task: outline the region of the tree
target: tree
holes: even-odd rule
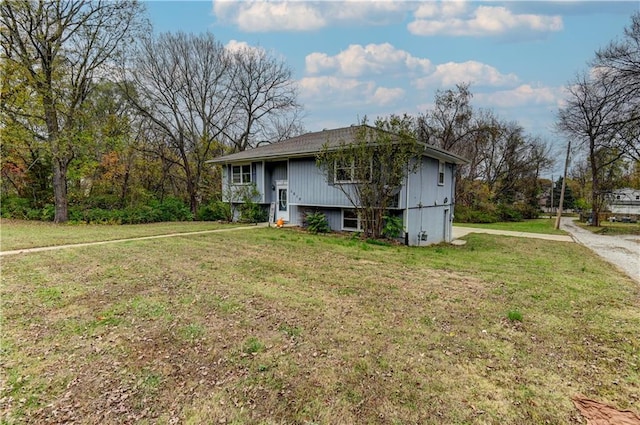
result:
[[[622,127],[619,134],[620,142],[618,147],[623,150],[625,154],[640,161],[640,11],[631,16],[631,24],[624,29],[624,38],[612,42],[604,48],[596,52],[596,56],[592,64],[596,69],[605,69],[611,76],[609,83],[614,85],[623,93],[621,97],[625,104],[619,112],[617,119],[621,124],[628,124]]]
[[[616,76],[615,83],[624,87],[629,92],[635,93],[636,97],[640,96],[640,12],[635,12],[631,18],[631,24],[624,31],[624,37],[620,40],[610,42],[606,47],[601,49],[596,52],[596,57],[593,63],[594,66],[606,68],[613,72]]]
[[[300,121],[300,106],[297,102],[297,89],[292,74],[292,70],[282,61],[268,54],[264,49],[252,47],[243,47],[230,53],[233,76],[230,81],[233,103],[233,117],[230,127],[224,131],[229,142],[236,152],[255,147],[262,141],[280,141],[302,133],[302,127]]]
[[[140,118],[128,102],[119,84],[108,82],[104,82],[97,85],[87,98],[85,102],[85,109],[91,117],[90,124],[92,130],[90,140],[78,154],[71,165],[77,165],[77,173],[81,181],[82,195],[86,197],[96,194],[108,195],[114,198],[114,206],[125,207],[132,183],[132,178],[140,133]]]
[[[561,194],[561,190],[563,182],[563,178],[559,177],[557,181],[554,183],[553,190],[553,206],[550,199],[547,206],[555,208],[559,207],[559,205]],[[576,200],[573,194],[573,191],[570,185],[565,185],[565,189],[563,203],[563,209],[574,209]]]
[[[468,84],[458,84],[456,88],[437,92],[433,109],[418,117],[416,121],[416,132],[418,140],[452,152],[468,159],[469,163],[456,168],[456,203],[468,207],[495,202],[512,203],[518,198],[524,197],[527,204],[534,206],[539,192],[538,175],[552,164],[549,148],[541,140],[524,134],[524,130],[516,123],[505,123],[490,110],[474,110],[471,104],[472,95]],[[486,183],[479,185],[479,181]]]
[[[392,116],[386,119],[378,118],[373,126],[367,125],[366,119],[355,129],[354,140],[328,141],[317,156],[317,164],[324,172],[328,180],[333,182],[344,194],[354,208],[361,219],[364,234],[373,238],[379,238],[383,235],[384,215],[391,205],[407,175],[416,170],[420,162],[413,160],[419,153],[419,145],[414,136],[412,119],[407,116]]]
[[[223,46],[210,33],[199,35],[179,33],[175,34],[165,33],[154,39],[150,38],[143,40],[132,69],[125,69],[126,80],[131,83],[123,87],[129,98],[141,114],[148,118],[151,131],[155,133],[153,151],[162,158],[168,168],[179,168],[182,172],[172,174],[173,178],[180,179],[184,184],[192,213],[196,215],[200,197],[200,185],[202,177],[210,168],[205,162],[222,153],[223,147],[220,142],[234,117],[234,100],[231,83],[234,73],[231,58]],[[137,91],[132,91],[133,86]]]
[[[139,18],[142,8],[138,2],[125,0],[69,1],[58,0],[54,1],[35,0],[19,1],[10,0],[0,3],[2,27],[1,35],[4,60],[22,69],[26,78],[24,82],[34,99],[36,109],[27,111],[10,108],[6,113],[15,117],[29,115],[30,119],[41,122],[41,131],[32,131],[33,138],[42,140],[48,149],[52,164],[55,211],[55,222],[65,222],[68,218],[67,179],[68,166],[74,157],[77,144],[81,142],[83,104],[100,72],[105,74],[108,61],[120,54],[144,24]]]
[[[556,125],[559,131],[572,138],[576,139],[579,145],[585,149],[590,168],[592,189],[591,198],[593,225],[599,226],[599,214],[604,206],[607,183],[607,169],[615,167],[617,162],[622,161],[627,153],[626,147],[627,143],[622,135],[631,127],[636,124],[623,118],[628,107],[627,102],[632,94],[622,86],[615,83],[615,74],[605,69],[599,68],[594,70],[589,74],[584,73],[577,76],[567,88],[568,96],[565,106],[559,111]]]

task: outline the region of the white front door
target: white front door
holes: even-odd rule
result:
[[[277,180],[276,183],[276,220],[282,218],[285,222],[289,221],[288,193],[288,182],[285,180]]]

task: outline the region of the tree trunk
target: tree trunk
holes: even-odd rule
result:
[[[67,172],[68,166],[66,161],[58,159],[54,159],[53,164],[53,180],[54,198],[55,210],[54,223],[63,223],[68,221],[68,207],[67,184]]]

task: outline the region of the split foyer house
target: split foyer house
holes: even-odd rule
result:
[[[328,178],[326,173],[317,165],[316,156],[325,146],[329,149],[354,140],[360,125],[343,128],[308,133],[287,140],[224,156],[211,161],[222,166],[223,192],[226,202],[230,200],[229,196],[243,186],[254,184],[259,194],[255,200],[266,208],[275,204],[275,216],[272,220],[282,219],[291,224],[303,226],[306,212],[324,212],[331,229],[341,231],[361,231],[361,221],[346,196],[335,183],[335,178]],[[408,175],[387,214],[402,218],[405,234],[405,242],[409,245],[422,245],[451,241],[455,193],[455,167],[464,164],[466,160],[454,154],[425,144],[421,146],[422,152],[413,160],[419,162],[414,172]],[[348,185],[349,173],[340,169],[340,183]]]

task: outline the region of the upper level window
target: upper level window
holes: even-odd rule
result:
[[[440,160],[438,166],[438,185],[444,185],[445,177],[445,162]]]
[[[246,164],[244,165],[236,165],[232,166],[232,184],[247,184],[251,183],[251,164]]]
[[[337,160],[334,164],[334,182],[339,183],[356,183],[366,181],[371,181],[372,171],[372,163],[370,160],[362,161],[355,160],[351,160],[341,161]]]

